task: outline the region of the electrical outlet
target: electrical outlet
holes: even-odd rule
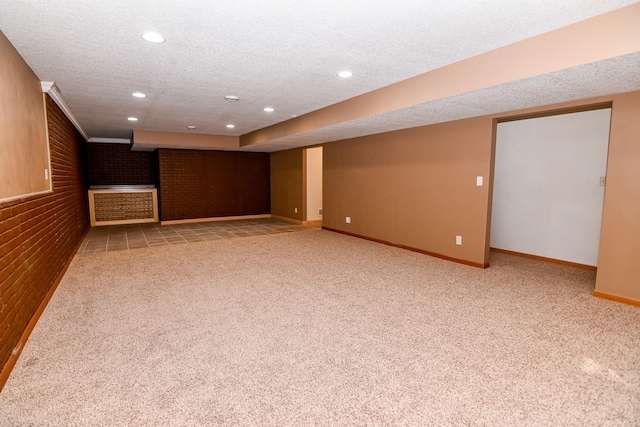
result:
[[[476,183],[477,186],[479,187],[483,186],[483,176],[477,176]]]
[[[351,223],[351,218],[347,216],[345,219],[346,223],[349,224]]]
[[[456,236],[456,245],[462,245],[462,236]]]
[[[606,178],[605,176],[601,176],[599,180],[599,185],[601,186],[605,186],[606,184]]]
[[[322,216],[323,212],[322,208],[319,208],[318,211],[318,216]]]
[[[48,182],[49,177],[49,173],[48,169],[44,169],[44,174],[45,180],[47,180]]]
[[[294,208],[294,213],[297,213],[298,211],[298,209],[296,208]]]

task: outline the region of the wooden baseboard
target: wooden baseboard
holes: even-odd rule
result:
[[[440,254],[416,248],[404,245],[398,244],[357,234],[322,226],[322,229],[358,238],[399,248],[446,260],[462,264],[479,268],[485,268],[489,267],[489,263],[483,264],[477,263]]]
[[[309,221],[304,221],[286,217],[272,214],[271,218],[286,222],[287,222],[299,225],[305,225],[309,223]]]
[[[59,274],[57,276],[47,293],[29,322],[12,353],[10,357],[0,372],[0,392],[1,392],[9,377],[32,331],[58,286],[85,238],[89,230],[87,229],[72,252]]]
[[[131,225],[149,223],[154,223],[159,221],[152,218],[145,219],[140,219],[124,220],[102,221],[95,221],[90,225],[95,226],[100,226],[123,225]]]
[[[599,291],[594,289],[593,296],[596,297],[609,300],[634,306],[640,307],[640,300],[635,299],[621,296],[604,292]]]
[[[597,271],[597,267],[568,261],[561,260],[529,254],[496,248],[490,248],[491,251],[498,253],[502,253],[542,261],[583,269],[593,271]]]
[[[216,217],[200,218],[177,220],[161,221],[161,225],[173,225],[182,224],[197,223],[206,222],[225,221],[236,220],[259,219],[270,218],[273,216],[270,214],[261,214],[257,215],[248,215],[236,216]]]

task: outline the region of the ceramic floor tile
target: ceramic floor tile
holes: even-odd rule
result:
[[[129,249],[147,248],[150,246],[145,242],[141,243],[139,243],[129,244]]]
[[[186,239],[179,237],[181,238],[167,238],[166,241],[172,244],[175,243],[185,242],[188,240],[184,240]]]
[[[173,244],[180,244],[250,236],[257,236],[305,230],[310,228],[268,218],[256,220],[221,221],[203,223],[168,225],[150,224],[96,227],[90,229],[79,249],[79,253],[101,252],[119,250],[136,249]]]

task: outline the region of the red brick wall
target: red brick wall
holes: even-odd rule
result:
[[[131,145],[125,144],[87,143],[87,157],[89,185],[156,185],[156,178],[154,153],[141,151],[131,151]]]
[[[53,181],[53,193],[0,204],[0,367],[4,367],[30,320],[58,275],[89,227],[87,198],[83,164],[85,141],[53,101],[47,95],[47,111],[51,158],[51,177]]]
[[[198,218],[264,214],[270,214],[270,159],[268,153],[256,153],[216,151],[158,149],[159,165],[159,185],[160,215],[162,221]]]

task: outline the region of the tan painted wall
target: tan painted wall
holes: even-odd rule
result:
[[[331,143],[324,146],[324,201],[323,226],[422,250],[481,265],[485,263],[485,253],[487,249],[486,232],[489,194],[488,179],[491,161],[492,119],[488,117],[477,118],[393,132]],[[476,187],[476,176],[485,176],[484,187]],[[455,243],[455,235],[462,235],[463,244],[458,247]],[[345,216],[351,216],[351,224],[345,224]]]
[[[613,103],[605,196],[596,287],[597,291],[634,299],[640,301],[640,91],[613,97]]]
[[[302,221],[305,220],[304,179],[304,164],[303,149],[289,150],[271,153],[271,214]],[[297,207],[298,213],[294,212]]]
[[[0,94],[0,200],[51,191],[50,179],[45,179],[45,168],[49,174],[49,156],[44,104],[44,97],[39,79],[29,67],[1,31],[0,34]]]

